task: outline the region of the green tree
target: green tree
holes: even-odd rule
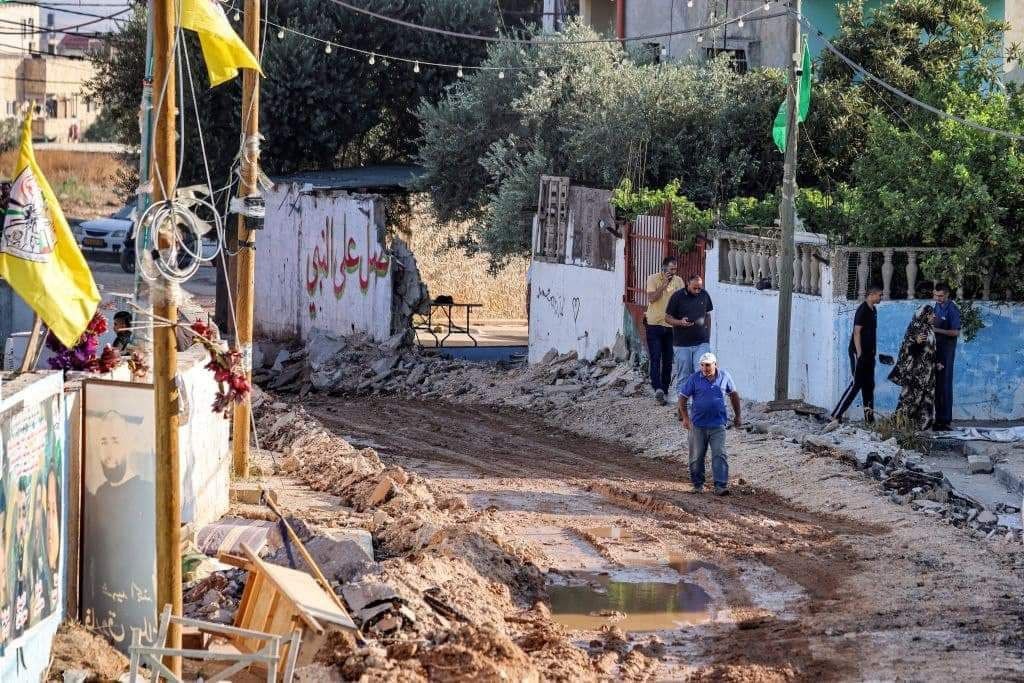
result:
[[[781,178],[781,160],[767,133],[783,90],[780,73],[766,70],[737,75],[724,58],[705,64],[653,64],[650,53],[639,49],[627,53],[616,43],[568,44],[564,41],[596,37],[589,28],[573,23],[557,37],[561,44],[520,46],[505,44],[491,46],[484,64],[494,68],[470,75],[435,103],[424,101],[418,111],[422,125],[419,158],[426,171],[423,186],[430,192],[439,220],[473,220],[471,239],[498,263],[508,255],[525,253],[529,243],[529,215],[535,208],[539,174],[567,175],[577,183],[613,188],[628,177],[636,186],[659,187],[678,179],[680,192],[703,210],[739,194],[760,196],[773,190]]]
[[[266,77],[261,84],[261,132],[265,139],[262,159],[265,170],[275,173],[377,162],[409,160],[414,153],[419,124],[414,112],[422,98],[437,99],[457,78],[455,70],[422,66],[416,74],[411,64],[377,58],[372,66],[365,55],[337,48],[326,54],[324,44],[286,31],[279,40],[276,27],[269,26],[262,60]],[[396,26],[316,0],[284,0],[270,5],[268,21],[355,48],[428,62],[473,65],[485,56],[480,43],[443,37]],[[139,144],[138,115],[140,88],[144,73],[146,20],[144,7],[138,7],[133,18],[112,37],[113,50],[93,58],[99,72],[88,88],[111,115],[118,140],[133,145]],[[240,79],[213,89],[209,88],[198,44],[191,32],[184,32],[207,151],[215,183],[223,182],[240,148]],[[367,8],[412,22],[473,33],[494,35],[497,27],[492,5],[485,0],[370,0]],[[185,93],[184,183],[205,180],[187,76],[180,85]]]

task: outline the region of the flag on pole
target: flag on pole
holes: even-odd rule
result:
[[[802,72],[798,83],[797,100],[797,116],[798,124],[805,120],[809,109],[811,93],[812,67],[810,55],[805,39],[802,49]],[[781,152],[785,153],[787,138],[787,113],[786,99],[783,99],[773,125],[772,135],[776,146]]]
[[[220,3],[216,0],[181,0],[180,24],[182,28],[195,31],[198,35],[211,86],[217,86],[238,76],[238,68],[250,68],[262,74],[259,62],[232,27]]]
[[[23,123],[20,149],[0,238],[0,275],[33,310],[65,346],[72,347],[76,344],[96,311],[100,298],[90,270],[78,246],[56,198],[35,159],[32,142],[30,110]]]

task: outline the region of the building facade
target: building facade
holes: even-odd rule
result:
[[[666,33],[713,24],[723,18],[750,14],[741,24],[737,22],[708,31],[661,37],[648,41],[651,49],[657,50],[663,60],[705,60],[726,52],[734,59],[739,69],[766,67],[784,68],[793,49],[788,43],[787,16],[778,16],[785,6],[773,0],[765,11],[765,0],[580,0],[580,18],[604,36],[629,37]],[[1024,43],[1024,3],[1019,0],[982,0],[991,18],[1008,22],[1012,28],[1003,36],[1006,48],[1015,43]],[[839,16],[836,0],[802,0],[802,11],[807,20],[829,37],[837,34],[839,27]],[[1006,80],[1023,80],[1024,74],[1019,63],[1005,62]],[[869,12],[883,4],[884,0],[865,0],[865,10]],[[808,45],[816,56],[823,49],[819,41],[811,40]]]

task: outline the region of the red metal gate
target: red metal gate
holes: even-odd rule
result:
[[[679,276],[685,279],[694,274],[704,277],[705,261],[705,252],[703,240],[699,238],[693,250],[682,254],[676,249],[671,233],[672,216],[670,204],[666,203],[662,216],[645,215],[636,217],[635,221],[625,225],[625,254],[626,266],[625,303],[639,332],[642,328],[642,319],[647,306],[646,281],[650,275],[659,271],[664,257],[671,255],[677,258]]]

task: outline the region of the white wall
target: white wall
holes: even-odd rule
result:
[[[376,197],[335,191],[302,192],[295,184],[279,184],[267,194],[265,227],[257,240],[255,322],[257,335],[280,339],[306,339],[313,328],[340,335],[364,330],[381,341],[390,337],[392,291],[389,257],[379,239]]]
[[[181,455],[182,509],[181,518],[183,523],[190,523],[198,527],[215,521],[227,513],[230,503],[229,491],[231,458],[230,438],[230,422],[222,414],[214,413],[211,409],[217,390],[212,372],[204,367],[208,361],[208,353],[200,346],[194,346],[179,356],[179,367],[187,406],[179,427],[179,450]]]
[[[528,359],[530,363],[537,363],[551,348],[563,353],[575,350],[580,358],[593,359],[601,349],[613,347],[618,336],[623,334],[625,275],[624,242],[618,238],[615,249],[615,271],[594,268],[532,260],[529,272],[530,294]]]
[[[711,349],[718,356],[720,365],[729,371],[736,382],[741,397],[766,402],[774,398],[775,371],[777,343],[778,292],[719,282],[719,248],[717,244],[707,252],[705,286],[713,301]],[[801,398],[815,405],[831,408],[843,387],[837,389],[836,349],[841,347],[845,358],[845,340],[837,340],[833,323],[835,305],[829,298],[796,293],[793,297],[789,391],[789,398]],[[824,292],[832,291],[831,270],[823,265],[821,287]],[[849,370],[843,369],[843,377]]]

